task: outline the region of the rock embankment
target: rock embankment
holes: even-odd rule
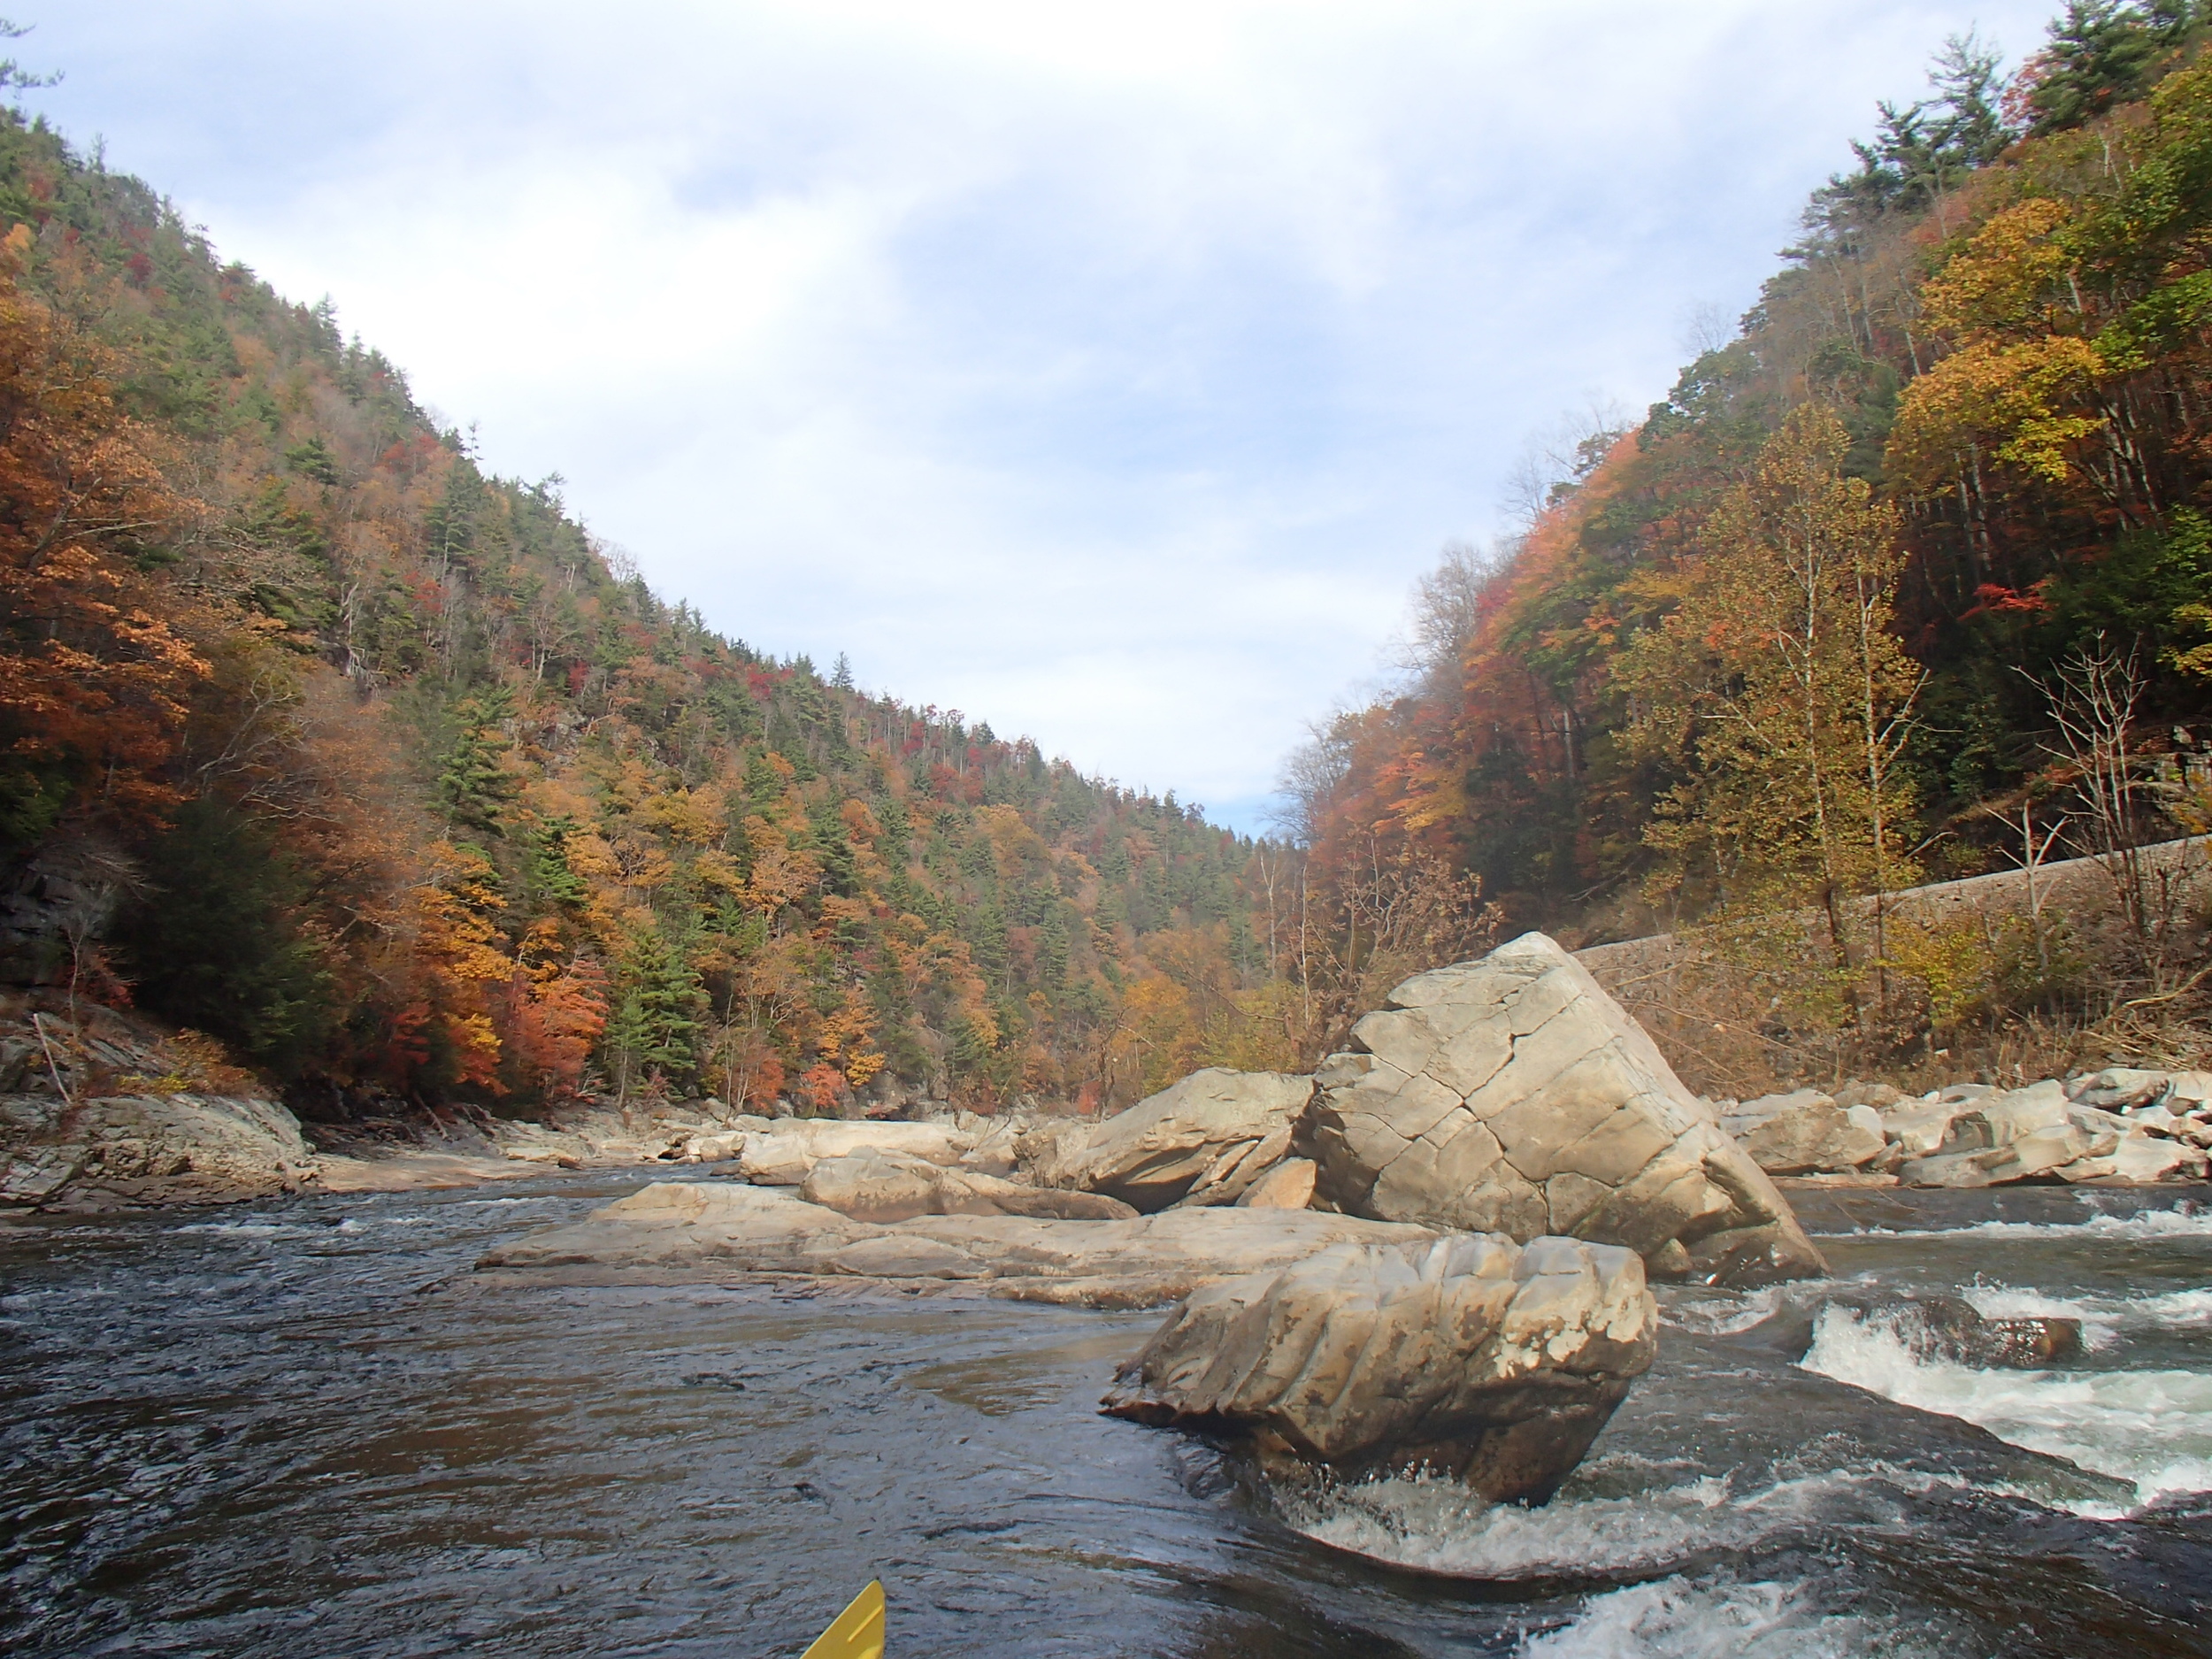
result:
[[[1546,1502],[1577,1465],[1655,1351],[1658,1316],[1638,1257],[1627,1249],[1548,1237],[1517,1248],[1499,1238],[1454,1234],[1431,1242],[1335,1245],[1282,1270],[1232,1279],[1188,1295],[1121,1375],[1103,1409],[1148,1424],[1196,1429],[1250,1441],[1265,1457],[1286,1455],[1348,1474],[1426,1471],[1454,1475],[1491,1501]]]
[[[2212,1141],[2212,1073],[2154,1071],[2116,1068],[2062,1081],[2053,1078],[2008,1091],[1983,1084],[1960,1084],[1911,1099],[1881,1085],[1851,1084],[1832,1094],[1811,1089],[1721,1105],[1722,1121],[1754,1160],[1770,1175],[1825,1184],[1968,1189],[2028,1181],[2099,1186],[2204,1180]]]
[[[8,1150],[0,1168],[0,1202],[32,1206],[62,1202],[92,1209],[120,1204],[220,1202],[296,1193],[311,1187],[319,1178],[318,1163],[292,1114],[276,1103],[256,1098],[202,1095],[180,1092],[159,1094],[106,1095],[69,1102],[54,1096],[0,1095],[0,1133]]]
[[[294,1115],[256,1088],[251,1075],[220,1064],[211,1046],[166,1039],[131,1016],[89,1002],[71,1009],[59,992],[0,993],[0,1206],[96,1209],[145,1204],[218,1202],[300,1192],[316,1180],[318,1161]]]

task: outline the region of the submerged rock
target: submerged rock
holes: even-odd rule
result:
[[[1657,1314],[1639,1258],[1627,1249],[1545,1237],[1519,1248],[1500,1239],[1456,1234],[1420,1243],[1335,1246],[1282,1271],[1239,1278],[1190,1294],[1123,1372],[1102,1409],[1149,1425],[1189,1427],[1248,1440],[1265,1455],[1288,1455],[1349,1473],[1431,1470],[1451,1473],[1492,1501],[1547,1501],[1573,1470],[1655,1351]]]
[[[1354,1214],[1525,1240],[1555,1233],[1627,1247],[1652,1261],[1735,1286],[1826,1274],[1826,1265],[1765,1173],[1721,1128],[1710,1105],[1687,1092],[1644,1031],[1548,936],[1530,933],[1481,959],[1414,976],[1353,1028],[1354,1051],[1333,1056],[1321,1070],[1307,1134],[1317,1165],[1317,1199]]]
[[[1888,1326],[1916,1360],[1956,1364],[1978,1369],[2036,1370],[2078,1361],[2085,1352],[2081,1322],[2074,1317],[2047,1316],[1985,1317],[1963,1297],[1929,1294],[1874,1303],[1849,1301],[1837,1304],[1853,1309],[1866,1322]]]

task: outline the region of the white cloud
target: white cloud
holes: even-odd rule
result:
[[[112,164],[142,173],[288,294],[334,296],[342,319],[408,369],[424,399],[480,432],[489,463],[530,479],[563,472],[572,505],[715,624],[773,652],[850,653],[864,682],[1028,732],[1088,769],[1250,811],[1304,723],[1372,671],[1410,580],[1445,539],[1484,533],[1523,434],[1593,390],[1640,407],[1672,380],[1679,319],[1694,301],[1749,302],[1808,188],[1843,161],[1876,96],[1911,96],[1927,51],[1976,15],[1961,4],[1732,0],[1515,8],[1400,4],[675,4],[604,9],[403,4],[336,18],[258,0],[175,9],[134,0],[78,0],[21,54],[70,73],[42,104],[81,140],[104,131]],[[2043,7],[2010,1],[1978,14],[2016,50],[2035,43]]]

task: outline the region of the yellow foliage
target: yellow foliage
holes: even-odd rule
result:
[[[2061,284],[2075,261],[2056,234],[2074,217],[2070,206],[2055,199],[2040,198],[2027,201],[1995,214],[1922,290],[1925,320],[1935,330],[1957,336],[1985,328],[2026,327],[2040,334],[2048,326]]]
[[[2069,474],[2070,448],[2102,428],[2105,420],[2077,407],[2108,373],[2108,366],[2091,342],[2062,334],[2019,343],[1977,341],[1937,365],[1906,388],[1888,446],[1888,465],[1924,488],[1941,490],[1957,475],[1969,449],[1984,445],[1999,459],[2051,483],[2063,482]]]
[[[1930,1025],[1937,1032],[1947,1032],[1989,998],[1997,966],[1997,956],[1979,920],[1971,918],[1931,926],[1893,916],[1886,923],[1884,968],[1917,984],[1926,995]]]

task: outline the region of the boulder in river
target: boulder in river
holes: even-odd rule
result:
[[[1191,1294],[1122,1373],[1103,1409],[1150,1425],[1185,1426],[1250,1440],[1264,1455],[1287,1454],[1348,1473],[1431,1470],[1455,1475],[1491,1501],[1547,1501],[1575,1467],[1655,1351],[1657,1313],[1638,1256],[1624,1248],[1545,1237],[1519,1248],[1500,1239],[1455,1233],[1426,1242],[1335,1246],[1280,1271],[1237,1278]]]
[[[1869,1105],[1841,1106],[1829,1095],[1809,1089],[1743,1103],[1737,1115],[1722,1119],[1758,1166],[1771,1176],[1861,1169],[1881,1156],[1886,1144],[1880,1114]]]
[[[1415,975],[1354,1026],[1352,1051],[1332,1056],[1320,1071],[1308,1133],[1317,1169],[1317,1198],[1350,1213],[1457,1231],[1502,1233],[1518,1240],[1555,1233],[1627,1247],[1661,1268],[1737,1286],[1825,1274],[1827,1266],[1764,1171],[1723,1131],[1710,1106],[1686,1090],[1647,1034],[1571,956],[1542,933],[1527,933],[1480,959]]]
[[[1244,1192],[1285,1157],[1291,1147],[1294,1125],[1313,1095],[1313,1079],[1304,1076],[1204,1068],[1090,1129],[1066,1129],[1034,1162],[1037,1183],[1106,1194],[1148,1214],[1178,1203],[1233,1205]]]

